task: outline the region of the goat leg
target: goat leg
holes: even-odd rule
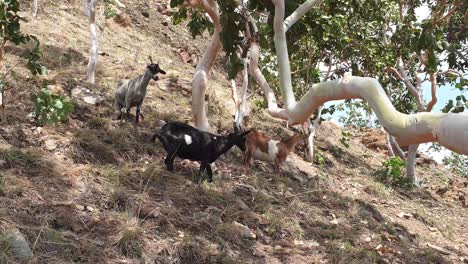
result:
[[[200,167],[200,168],[197,180],[196,181],[197,184],[201,182],[204,172],[206,168],[206,164],[207,165],[205,162],[201,162]]]
[[[207,172],[208,176],[208,182],[213,182],[213,174],[210,164],[207,164],[206,167]]]
[[[138,107],[136,110],[136,123],[138,124],[139,123],[140,115],[140,110]]]
[[[174,167],[173,164],[175,157],[177,149],[176,149],[172,151],[169,151],[166,158],[164,162],[169,172],[170,171],[174,171]]]
[[[280,161],[277,159],[275,159],[275,171],[279,173],[281,173],[280,165]]]
[[[118,111],[118,113],[114,118],[113,116],[113,120],[118,120],[122,118],[122,108],[123,106],[117,103],[116,102],[116,107]]]

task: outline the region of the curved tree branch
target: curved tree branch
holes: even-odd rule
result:
[[[322,0],[306,0],[303,4],[298,7],[293,13],[284,20],[284,30],[285,32],[289,30],[289,28],[293,25],[304,15],[311,9],[314,7],[318,6],[321,4]]]
[[[428,104],[426,108],[427,113],[428,112],[432,112],[431,111],[438,100],[437,97],[437,81],[435,77],[435,73],[430,73],[431,89],[431,100]]]
[[[397,141],[403,146],[431,142],[437,142],[449,149],[462,154],[468,154],[468,132],[465,127],[468,127],[468,115],[460,113],[456,114],[452,113],[430,113],[424,112],[410,115],[401,113],[396,110],[380,84],[377,80],[373,78],[350,76],[346,76],[341,79],[315,84],[311,88],[288,114],[290,124],[301,124],[307,120],[318,108],[326,102],[334,100],[349,99],[362,99],[368,102],[386,131],[395,136]]]

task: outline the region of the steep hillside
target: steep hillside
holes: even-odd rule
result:
[[[50,69],[47,76],[32,77],[25,68],[17,67],[7,95],[7,104],[0,114],[0,263],[340,263],[468,263],[468,181],[434,164],[421,163],[417,170],[426,182],[421,190],[409,190],[382,183],[377,176],[386,157],[380,141],[380,131],[352,129],[348,149],[340,142],[342,129],[326,121],[319,129],[316,141],[319,160],[315,165],[304,161],[300,149],[288,159],[284,174],[276,175],[271,164],[256,161],[251,169],[244,167],[239,149],[232,151],[217,161],[214,183],[193,184],[190,178],[198,172],[198,164],[177,159],[174,173],[168,172],[163,165],[164,151],[159,143],[149,143],[150,135],[166,120],[191,121],[190,107],[191,81],[197,58],[201,57],[209,36],[193,40],[184,25],[173,26],[161,2],[120,0],[127,7],[119,9],[131,17],[131,26],[124,27],[111,20],[101,20],[100,51],[96,86],[91,86],[83,82],[87,60],[89,34],[81,0],[59,1],[45,0],[40,2],[42,11],[37,19],[32,18],[31,1],[22,1],[23,15],[30,21],[23,23],[23,30],[41,39],[44,51],[43,63]],[[139,127],[131,122],[113,121],[113,93],[119,80],[141,74],[148,61],[149,54],[169,73],[159,81],[150,83],[142,112],[145,118]],[[30,116],[32,106],[29,96],[44,87],[68,96],[78,87],[88,88],[105,99],[99,105],[90,105],[77,98],[78,106],[68,123],[41,127],[35,125]],[[223,58],[219,57],[210,82],[208,111],[213,128],[221,134],[231,129],[231,114],[230,85],[223,73]],[[293,133],[253,104],[249,124],[272,136],[285,138]],[[27,49],[7,46],[7,60],[15,62]],[[28,252],[28,248],[32,251],[33,257],[19,259],[18,254]]]

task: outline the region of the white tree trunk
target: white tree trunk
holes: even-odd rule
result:
[[[235,79],[233,79],[231,80],[232,92],[232,98],[235,106],[235,110],[234,119],[236,123],[236,124],[239,128],[239,124],[237,122],[239,116],[240,108],[239,100],[237,92],[237,88],[236,84]]]
[[[416,158],[417,150],[419,146],[419,144],[411,144],[408,151],[407,158],[408,165],[407,166],[407,170],[406,174],[414,185],[418,187],[420,186],[420,182],[415,169],[416,165]]]
[[[208,13],[215,27],[211,42],[208,46],[200,61],[198,62],[192,83],[192,111],[194,123],[197,128],[205,131],[209,131],[209,125],[206,113],[205,104],[205,93],[208,83],[208,75],[217,56],[221,49],[222,45],[220,39],[221,25],[219,19],[219,12],[217,3],[213,0],[202,0],[201,3],[202,8]]]
[[[86,0],[85,1],[85,12],[87,13],[88,17],[89,26],[91,43],[90,56],[87,68],[87,82],[94,84],[95,82],[95,76],[96,68],[98,57],[98,41],[95,22],[95,14],[96,4],[97,0],[90,0],[89,4]]]
[[[296,102],[292,86],[290,66],[289,57],[287,48],[286,33],[284,24],[285,8],[285,4],[284,0],[271,0],[275,6],[275,11],[273,23],[274,33],[274,42],[278,63],[279,83],[284,100],[286,110],[288,114],[296,106]]]
[[[313,162],[314,154],[314,139],[316,134],[317,128],[321,118],[321,113],[322,107],[319,107],[317,116],[312,123],[309,124],[309,135],[307,140],[308,152],[308,157],[309,161]]]
[[[251,60],[249,65],[249,69],[250,73],[257,82],[262,89],[265,97],[267,101],[268,112],[271,116],[282,119],[287,120],[288,116],[285,110],[278,107],[275,95],[258,66],[259,60],[259,43],[253,42],[250,48],[250,52]]]
[[[236,123],[240,128],[243,124],[244,118],[246,114],[247,110],[247,98],[248,78],[248,65],[247,60],[244,59],[243,81],[241,93],[241,99],[239,107],[239,114],[236,120]]]
[[[38,15],[39,4],[39,0],[34,0],[34,17],[37,17]]]

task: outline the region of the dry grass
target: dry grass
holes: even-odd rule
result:
[[[72,144],[72,156],[75,162],[82,163],[109,164],[113,163],[117,163],[117,159],[114,155],[114,151],[111,145],[103,143],[95,134],[83,132],[77,136]]]
[[[141,258],[144,253],[144,242],[142,238],[144,233],[142,228],[137,226],[130,226],[122,230],[119,236],[120,237],[116,245],[120,253],[127,257],[132,258]]]

